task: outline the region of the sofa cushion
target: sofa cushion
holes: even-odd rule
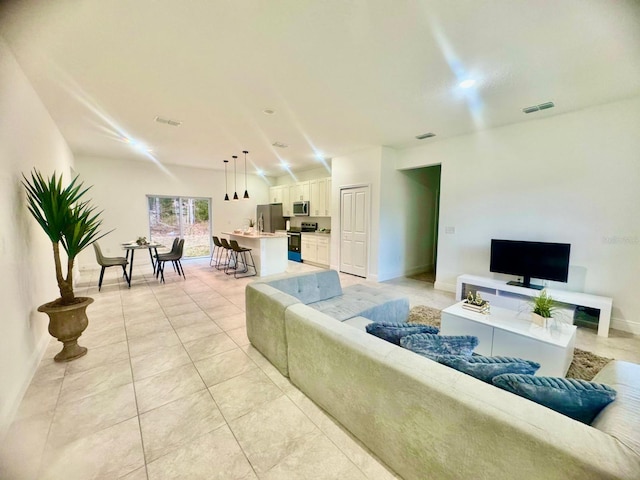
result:
[[[438,357],[442,355],[472,355],[474,349],[478,344],[478,338],[474,336],[444,336],[433,334],[415,334],[401,337],[399,345],[421,355],[437,361]]]
[[[492,383],[492,379],[498,375],[510,373],[515,374],[534,374],[540,368],[540,364],[532,361],[513,357],[506,357],[498,356],[490,357],[479,355],[468,356],[466,355],[445,355],[438,357],[438,362],[479,379],[488,383]]]
[[[387,322],[373,322],[366,326],[366,331],[371,334],[397,345],[400,345],[400,340],[403,336],[422,333],[436,334],[440,331],[438,328],[431,326],[407,323]]]
[[[383,289],[365,285],[359,284],[350,286],[344,289],[342,295],[307,304],[311,307],[341,321],[357,316],[362,316],[375,321],[400,322],[406,321],[409,311],[409,300],[387,292]]]
[[[611,386],[617,393],[616,400],[605,407],[597,416],[591,425],[596,428],[614,437],[640,456],[640,405],[640,365],[628,362],[615,360],[607,365],[594,377],[593,381]]]
[[[265,283],[275,288],[295,297],[303,303],[308,304],[332,298],[343,294],[339,279],[338,274],[335,270],[323,270],[323,271],[292,276],[274,280]]]
[[[363,317],[358,316],[346,320],[341,323],[348,325],[349,325],[363,331],[366,331],[366,326],[372,323],[372,321],[368,319]]]
[[[536,377],[531,375],[513,374],[504,374],[494,377],[492,383],[505,390],[533,401],[586,424],[590,424],[596,416],[603,408],[614,400],[617,392],[607,385],[575,379],[569,379],[557,377]]]

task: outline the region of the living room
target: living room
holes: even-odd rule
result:
[[[441,165],[436,292],[453,292],[458,274],[489,275],[489,250],[492,237],[571,243],[569,283],[552,287],[613,297],[612,329],[640,335],[640,298],[633,287],[640,258],[640,234],[633,207],[640,204],[637,127],[640,116],[639,38],[629,27],[639,16],[631,1],[615,7],[604,1],[577,18],[589,25],[602,27],[574,48],[586,49],[595,60],[567,73],[561,66],[574,52],[568,47],[556,51],[551,41],[531,33],[531,38],[540,41],[540,59],[531,53],[531,72],[542,69],[544,55],[554,59],[557,70],[547,72],[546,90],[529,85],[510,108],[521,116],[515,121],[494,120],[485,128],[463,93],[452,105],[465,127],[457,135],[438,134],[434,139],[412,140],[423,130],[409,131],[407,144],[372,143],[351,131],[361,148],[340,152],[330,158],[334,206],[339,204],[339,186],[369,185],[371,193],[370,243],[367,280],[381,282],[408,275],[419,261],[415,245],[416,220],[406,214],[417,209],[406,172]],[[36,86],[51,71],[34,69],[34,61],[20,58],[30,47],[12,30],[7,30],[8,41],[0,40],[0,64],[2,119],[0,155],[3,162],[0,184],[5,207],[0,222],[3,231],[2,256],[5,273],[2,294],[6,321],[0,328],[3,347],[0,359],[12,368],[3,369],[0,419],[5,432],[50,340],[43,315],[35,311],[38,305],[56,296],[50,244],[26,211],[20,176],[35,167],[46,173],[56,170],[68,175],[73,171],[94,188],[96,204],[105,211],[105,230],[118,229],[103,240],[112,255],[118,254],[119,243],[145,233],[147,219],[140,195],[162,193],[204,195],[213,198],[214,229],[221,232],[239,218],[251,217],[257,204],[267,203],[269,182],[276,183],[282,169],[264,179],[252,171],[248,177],[251,202],[225,204],[221,201],[226,187],[221,158],[232,153],[226,150],[207,159],[216,169],[165,164],[168,176],[144,156],[100,157],[85,146],[72,148],[62,132],[67,126],[52,119],[55,99],[44,101]],[[80,258],[81,275],[96,286],[93,254],[85,251]],[[388,105],[365,106],[359,100],[345,103],[351,108],[361,107],[363,117],[383,116]],[[555,101],[553,109],[526,114],[520,110],[533,102]],[[338,236],[332,234],[331,267],[338,268],[340,248]],[[595,47],[607,36],[620,40],[606,52]],[[335,209],[331,224],[333,232],[340,232],[339,209]],[[220,125],[200,128],[203,138]],[[331,109],[328,114],[337,123],[341,111]],[[231,144],[240,152],[243,139],[238,137]],[[420,129],[436,129],[424,118]],[[80,115],[86,112],[69,103],[68,108]],[[513,95],[518,86],[507,83],[508,94]],[[502,104],[502,100],[489,96],[483,101]],[[135,207],[126,192],[136,192]],[[55,10],[46,12],[54,24]],[[131,214],[131,218],[121,224],[119,219]],[[573,83],[580,94],[571,95]],[[314,80],[307,75],[300,84]],[[396,65],[390,60],[388,72]],[[489,51],[492,61],[497,51]]]

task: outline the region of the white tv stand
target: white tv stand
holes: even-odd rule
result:
[[[456,296],[457,301],[464,300],[464,293],[467,286],[480,291],[483,296],[493,304],[499,307],[509,308],[509,304],[513,305],[514,300],[520,300],[524,302],[538,295],[540,291],[519,286],[509,285],[504,281],[478,276],[464,274],[457,277]],[[608,337],[611,318],[612,298],[582,293],[551,289],[547,288],[548,294],[556,301],[573,306],[583,306],[600,310],[598,322],[598,336]]]

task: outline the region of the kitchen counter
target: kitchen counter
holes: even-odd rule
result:
[[[249,238],[254,239],[261,238],[259,239],[280,238],[286,238],[286,234],[274,233],[260,233],[262,234],[254,233],[244,233],[226,232],[222,232],[223,235],[231,235],[243,238]]]
[[[331,233],[329,232],[323,232],[317,231],[315,232],[302,232],[301,231],[302,235],[306,235],[322,237],[327,237],[331,235]]]
[[[263,233],[261,234],[236,233],[232,232],[222,232],[223,235],[227,235],[230,240],[236,240],[241,247],[250,248],[253,259],[256,266],[256,270],[257,276],[266,276],[285,272],[288,266],[288,239],[286,234]]]

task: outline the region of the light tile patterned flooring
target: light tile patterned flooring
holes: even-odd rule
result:
[[[23,400],[13,424],[0,450],[0,478],[8,480],[47,479],[81,480],[92,479],[266,479],[389,479],[398,478],[346,431],[301,393],[250,345],[246,335],[244,311],[244,287],[255,278],[235,279],[211,268],[206,260],[185,261],[186,281],[168,270],[166,284],[158,284],[148,267],[135,266],[132,287],[128,289],[115,269],[108,269],[101,293],[97,293],[97,272],[83,272],[86,281],[76,294],[93,296],[95,303],[88,309],[90,324],[79,342],[90,349],[86,356],[65,365],[52,361],[61,345],[53,338]],[[609,339],[598,338],[593,331],[579,329],[578,346],[606,356],[640,362],[640,338],[614,331]],[[432,285],[413,279],[404,278],[374,285],[408,295],[412,304],[443,308],[454,302],[453,294],[433,290]],[[290,262],[289,272],[315,270],[309,266]],[[342,286],[365,281],[341,273]]]

